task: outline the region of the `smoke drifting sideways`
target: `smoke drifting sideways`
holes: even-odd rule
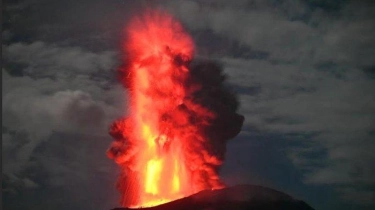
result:
[[[129,92],[130,103],[128,116],[124,116],[114,122],[110,128],[110,135],[115,139],[107,152],[107,156],[115,161],[121,168],[121,174],[116,185],[121,193],[121,205],[127,207],[153,206],[193,194],[206,189],[219,189],[225,186],[219,176],[219,170],[225,159],[226,143],[240,132],[244,119],[242,115],[238,114],[239,103],[234,93],[225,86],[226,78],[221,65],[213,61],[207,60],[193,60],[194,46],[192,39],[185,31],[179,22],[167,13],[157,10],[148,10],[142,15],[134,18],[126,28],[123,44],[123,62],[118,71],[118,79]]]

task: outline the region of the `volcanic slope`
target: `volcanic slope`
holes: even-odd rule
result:
[[[216,190],[206,190],[190,196],[157,206],[145,208],[141,210],[205,210],[243,210],[247,209],[266,210],[312,210],[314,209],[303,201],[295,199],[284,193],[265,187],[253,185],[237,185],[237,186]],[[131,208],[115,208],[111,210],[131,210]]]

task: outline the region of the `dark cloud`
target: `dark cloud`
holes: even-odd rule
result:
[[[92,50],[100,50],[116,48],[119,43],[123,26],[126,21],[135,9],[139,8],[139,4],[133,1],[123,0],[116,0],[104,1],[100,0],[88,1],[83,0],[79,1],[70,0],[62,2],[55,0],[26,0],[24,1],[8,1],[4,3],[5,7],[4,14],[3,31],[6,35],[5,43],[18,42],[25,42],[29,43],[38,40],[50,43],[59,43],[68,46],[84,46]]]
[[[114,51],[106,51],[95,53],[82,48],[83,47],[61,47],[43,42],[37,41],[29,44],[17,42],[18,43],[11,44],[4,47],[3,52],[6,61],[4,65],[5,68],[10,67],[8,71],[11,74],[22,75],[38,78],[47,77],[55,79],[59,77],[75,77],[78,75],[91,75],[98,72],[107,72],[114,68],[115,64],[116,54]],[[105,77],[101,80],[105,81]]]
[[[70,208],[75,209],[83,209],[94,208],[109,209],[117,204],[117,193],[114,187],[113,181],[117,173],[115,166],[106,159],[103,150],[108,143],[105,136],[100,136],[84,134],[82,135],[55,133],[46,141],[38,145],[30,160],[33,164],[28,169],[18,173],[22,183],[7,175],[3,176],[3,195],[4,201],[3,205],[8,209],[22,209],[26,208],[35,209],[45,208],[62,209]]]
[[[95,52],[81,46],[66,46],[48,43],[41,41],[28,42],[16,42],[3,45],[3,56],[5,60],[2,71],[3,104],[2,108],[3,122],[2,136],[3,156],[3,180],[4,204],[6,209],[21,209],[27,207],[44,208],[48,206],[58,209],[64,209],[68,206],[75,208],[86,208],[93,204],[87,199],[98,200],[90,191],[78,190],[75,186],[84,186],[88,189],[97,182],[97,178],[108,179],[115,171],[110,162],[103,162],[105,157],[107,129],[110,122],[124,111],[120,108],[125,105],[126,95],[117,84],[113,83],[114,77],[110,72],[116,65],[116,53],[112,51]],[[111,189],[115,192],[110,180],[95,188],[98,195]],[[116,204],[107,196],[103,196],[103,200],[97,206],[104,206],[108,208]],[[43,204],[35,198],[35,194],[44,196],[50,201]],[[63,202],[57,194],[68,194]],[[55,145],[56,140],[67,144]],[[75,141],[63,140],[60,136],[74,140]],[[78,152],[82,152],[80,156],[73,155]],[[87,170],[87,164],[91,164],[91,168]],[[96,174],[100,177],[92,176],[86,174]],[[84,136],[88,134],[94,135],[92,137]],[[112,202],[109,206],[108,200]]]

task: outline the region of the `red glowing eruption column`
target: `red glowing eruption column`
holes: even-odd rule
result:
[[[111,127],[111,134],[116,139],[108,151],[108,156],[121,166],[122,172],[118,182],[118,187],[122,194],[122,205],[131,207],[152,206],[187,196],[205,189],[212,189],[224,187],[218,176],[217,169],[222,163],[221,159],[210,153],[207,145],[208,137],[204,134],[204,130],[215,118],[216,114],[193,100],[192,95],[201,88],[200,85],[190,83],[189,63],[193,58],[194,45],[192,39],[184,30],[180,23],[167,14],[159,11],[148,11],[145,15],[133,19],[126,29],[126,37],[123,43],[124,54],[123,59],[125,64],[119,71],[121,82],[129,89],[130,103],[130,113],[126,119],[117,120]]]

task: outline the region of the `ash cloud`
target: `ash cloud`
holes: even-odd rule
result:
[[[240,132],[244,119],[242,115],[236,113],[239,107],[239,102],[235,93],[228,88],[225,84],[227,77],[223,72],[222,66],[218,63],[214,61],[207,60],[205,61],[199,61],[193,62],[190,69],[191,81],[193,83],[201,85],[201,87],[198,91],[194,92],[192,97],[194,102],[198,103],[214,112],[216,116],[215,120],[212,123],[206,130],[207,135],[213,150],[216,155],[223,159],[226,149],[226,144],[228,140],[235,137]]]
[[[143,147],[141,142],[145,141],[147,137],[140,138],[141,133],[136,126],[145,124],[155,129],[150,136],[157,146],[157,150],[181,149],[183,165],[188,172],[188,179],[183,180],[184,184],[191,182],[190,194],[207,189],[216,189],[225,186],[219,177],[219,171],[225,159],[226,144],[229,139],[234,138],[240,131],[245,117],[236,113],[239,105],[236,95],[225,85],[226,77],[220,64],[210,60],[192,60],[193,43],[190,38],[178,24],[167,16],[160,15],[158,12],[150,12],[151,19],[147,16],[137,19],[129,25],[124,43],[123,62],[118,71],[118,78],[125,88],[129,89],[130,97],[136,99],[140,96],[150,99],[134,106],[131,102],[130,108],[134,113],[114,122],[109,132],[115,140],[107,152],[108,156],[121,166],[122,172],[118,182],[118,187],[123,196],[121,202],[123,206],[129,206],[138,205],[137,191],[139,186],[137,173],[141,179],[144,164],[138,157],[147,146]],[[143,50],[156,45],[157,53],[147,53]],[[148,75],[140,80],[140,76],[134,71],[143,71]],[[153,113],[150,122],[144,121],[148,112]],[[158,60],[165,58],[168,63],[165,68]],[[149,34],[153,33],[153,41],[147,42]],[[155,29],[153,24],[157,24],[160,28]],[[177,157],[167,155],[168,159]],[[133,67],[139,65],[143,68]]]
[[[227,142],[238,134],[242,127],[244,121],[244,117],[237,113],[239,106],[239,102],[234,92],[229,89],[225,82],[227,78],[220,63],[210,60],[200,60],[191,62],[188,60],[180,59],[180,55],[175,55],[176,65],[185,65],[189,70],[189,78],[183,83],[188,93],[181,104],[173,110],[168,111],[162,115],[161,124],[171,128],[180,136],[184,136],[184,139],[189,142],[185,152],[185,156],[188,160],[187,162],[197,164],[191,168],[194,174],[201,174],[200,178],[205,176],[204,180],[194,180],[206,188],[210,186],[219,186],[223,184],[217,175],[225,159],[226,147]],[[119,164],[125,166],[128,170],[122,172],[117,185],[118,189],[126,195],[129,192],[134,192],[138,189],[133,185],[135,174],[133,164],[135,154],[140,152],[127,134],[131,133],[132,127],[131,121],[126,118],[115,121],[112,125],[110,131],[110,135],[117,140],[112,144],[107,153],[109,158],[113,159]],[[128,75],[127,70],[124,65],[120,68],[119,81],[127,81],[122,76]],[[128,195],[125,201],[121,202],[126,206],[134,202],[136,198]],[[125,89],[129,87],[128,82],[123,83]],[[186,116],[182,120],[181,116]],[[176,82],[179,81],[177,77]]]
[[[186,96],[185,100],[189,102],[179,106],[177,110],[189,112],[191,117],[190,122],[194,122],[194,111],[189,106],[190,101],[201,106],[205,109],[210,110],[216,117],[210,118],[209,126],[204,126],[203,132],[208,137],[210,150],[214,154],[222,160],[224,160],[227,142],[238,134],[242,127],[245,117],[237,113],[240,104],[236,95],[226,84],[227,76],[223,71],[222,65],[212,60],[198,60],[190,63],[190,61],[186,62],[189,67],[190,77],[185,85],[187,89],[191,89],[191,94]],[[127,129],[131,129],[125,118],[124,119],[120,119],[113,124],[110,130],[110,135],[116,139],[128,139],[124,135],[121,129],[122,125],[120,124],[125,124]],[[120,67],[118,79],[124,82],[124,78],[127,74],[126,63]],[[114,146],[109,152],[110,157],[114,157],[118,156],[119,148]],[[129,83],[123,83],[125,88],[129,88]],[[173,115],[173,113],[169,113],[166,115]]]

